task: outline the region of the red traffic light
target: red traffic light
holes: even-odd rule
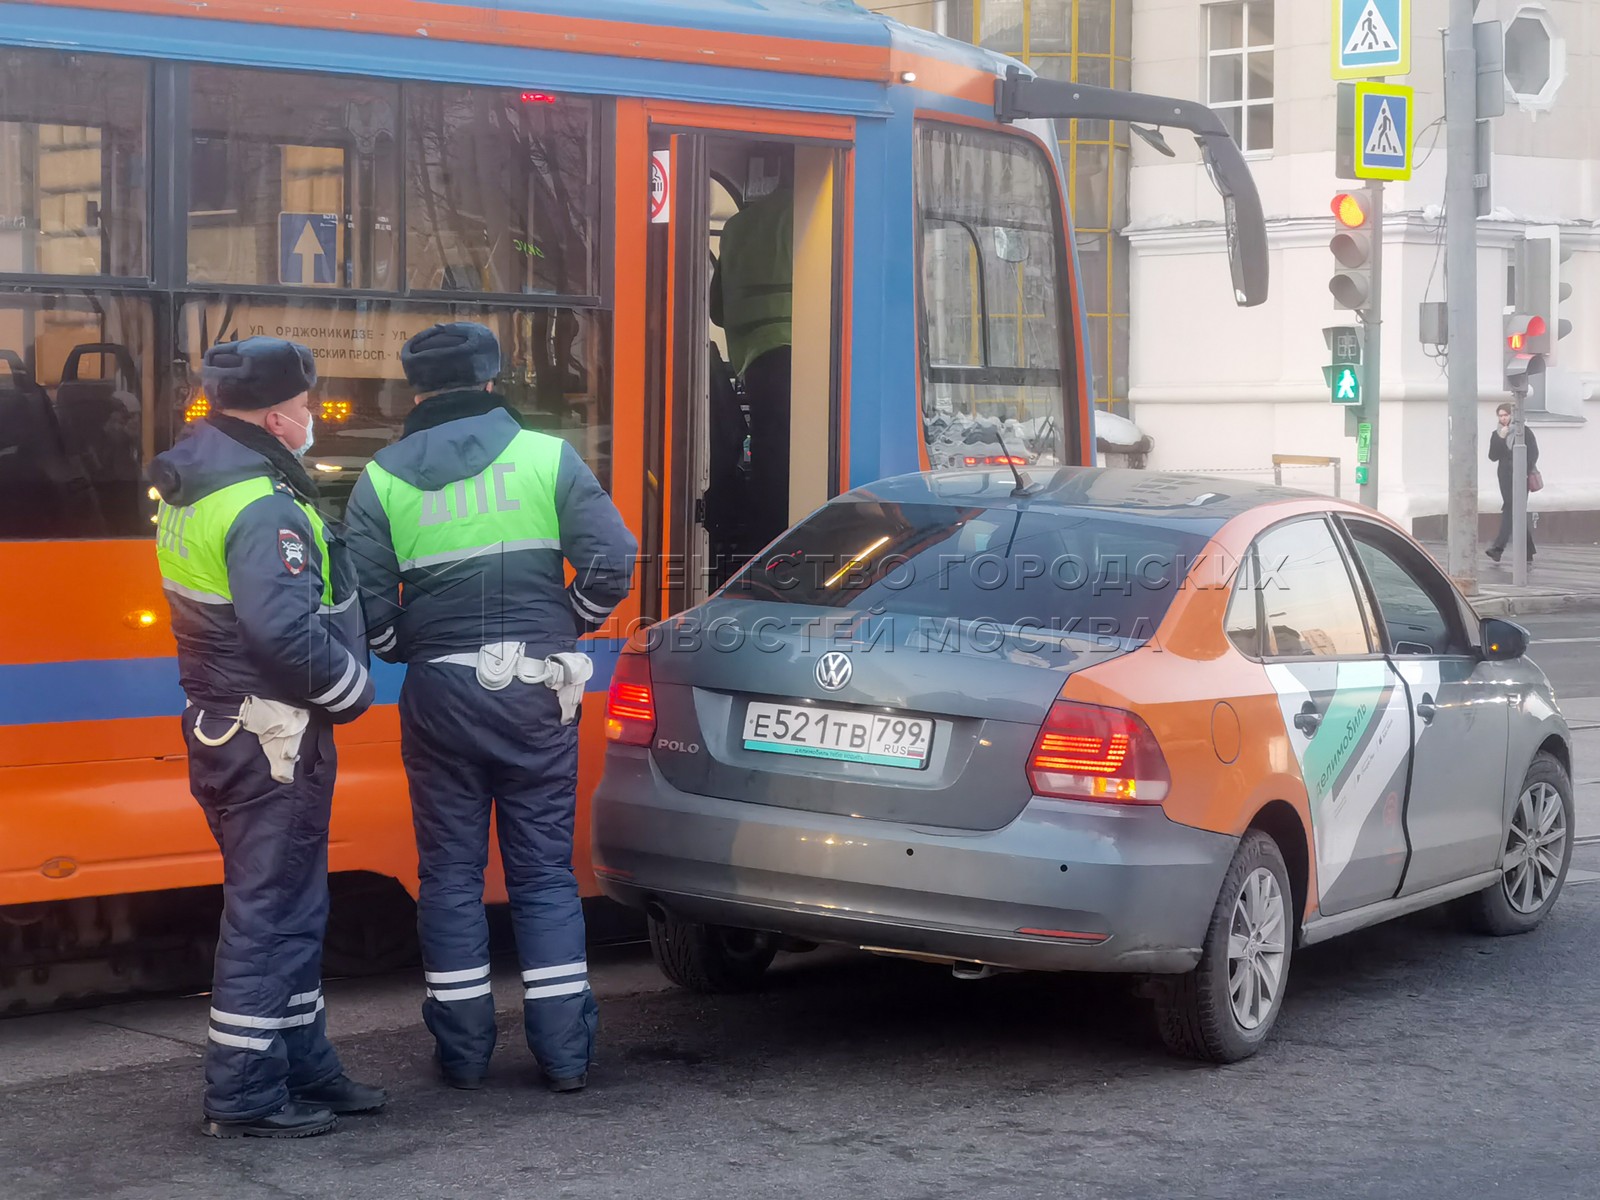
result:
[[[1334,198],[1330,207],[1339,224],[1348,229],[1356,229],[1365,226],[1368,221],[1368,215],[1364,201],[1359,197],[1350,193],[1341,193]]]
[[[1529,339],[1536,339],[1544,337],[1549,329],[1543,317],[1535,315],[1529,318],[1526,329],[1522,332],[1509,334],[1507,340],[1509,349],[1518,352],[1525,351]]]

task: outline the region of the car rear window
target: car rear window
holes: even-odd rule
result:
[[[828,608],[857,608],[929,618],[992,622],[996,625],[1147,640],[1162,619],[1188,570],[1209,539],[1210,532],[1095,510],[1020,510],[853,501],[828,504],[792,530],[728,584],[725,597]]]

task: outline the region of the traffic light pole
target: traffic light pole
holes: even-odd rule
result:
[[[1525,375],[1523,384],[1513,392],[1512,417],[1512,484],[1511,507],[1512,533],[1509,550],[1513,557],[1513,584],[1523,587],[1527,581],[1527,526],[1528,478],[1525,428],[1526,404],[1531,380]]]
[[[1479,391],[1477,284],[1477,202],[1473,184],[1477,138],[1477,60],[1474,38],[1475,0],[1450,0],[1448,38],[1445,59],[1445,113],[1447,134],[1446,251],[1448,349],[1448,572],[1464,591],[1475,593],[1478,514],[1478,449],[1477,430]]]
[[[1366,479],[1360,486],[1360,502],[1370,508],[1378,508],[1380,464],[1380,392],[1384,226],[1384,183],[1374,180],[1367,183],[1366,192],[1372,235],[1370,302],[1360,313],[1365,330],[1362,360],[1362,415],[1369,428],[1369,446]]]

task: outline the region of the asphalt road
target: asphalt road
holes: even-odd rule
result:
[[[964,983],[933,967],[832,952],[783,957],[763,993],[709,999],[661,988],[636,952],[595,971],[603,1012],[601,1061],[585,1094],[555,1098],[539,1088],[507,1003],[495,1071],[483,1093],[453,1093],[432,1082],[430,1041],[416,1019],[416,981],[409,976],[328,987],[333,1027],[367,1029],[338,1042],[352,1073],[391,1088],[391,1110],[376,1118],[347,1118],[332,1136],[296,1143],[213,1143],[196,1132],[203,998],[0,1022],[0,1197],[4,1200],[294,1200],[313,1197],[466,1198],[532,1197],[787,1200],[1055,1197],[1430,1198],[1600,1196],[1600,880],[1600,845],[1583,845],[1574,859],[1585,881],[1568,887],[1546,927],[1527,937],[1494,941],[1458,932],[1445,913],[1429,913],[1296,954],[1287,1004],[1274,1039],[1255,1060],[1221,1069],[1169,1059],[1152,1036],[1143,1004],[1115,982],[1021,975]],[[1564,696],[1600,696],[1600,624],[1592,614],[1529,618],[1537,657]]]
[[[788,956],[764,993],[708,999],[670,990],[603,996],[602,1059],[585,1094],[555,1098],[539,1088],[508,1011],[491,1085],[481,1093],[450,1092],[431,1081],[429,1039],[414,1019],[340,1043],[351,1072],[392,1088],[391,1111],[376,1118],[347,1118],[335,1135],[298,1143],[215,1143],[196,1133],[202,1007],[167,1059],[115,1070],[94,1059],[91,1041],[62,1040],[60,1075],[0,1088],[0,1195],[10,1200],[116,1200],[465,1197],[837,1198],[1008,1197],[1463,1197],[1600,1195],[1600,1039],[1594,1019],[1600,987],[1600,885],[1571,886],[1545,928],[1523,939],[1487,940],[1458,932],[1444,914],[1427,914],[1299,953],[1278,1035],[1254,1061],[1220,1069],[1168,1059],[1150,1035],[1142,1005],[1115,984],[1030,975],[960,983],[938,968],[839,954]],[[61,1017],[0,1023],[0,1057],[28,1037]],[[1584,846],[1575,865],[1600,870],[1600,846]],[[414,979],[389,982],[414,1014]]]

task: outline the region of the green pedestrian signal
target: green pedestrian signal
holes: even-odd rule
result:
[[[1359,373],[1355,367],[1347,365],[1337,367],[1333,370],[1331,383],[1332,391],[1332,401],[1337,404],[1356,405],[1361,402]]]

